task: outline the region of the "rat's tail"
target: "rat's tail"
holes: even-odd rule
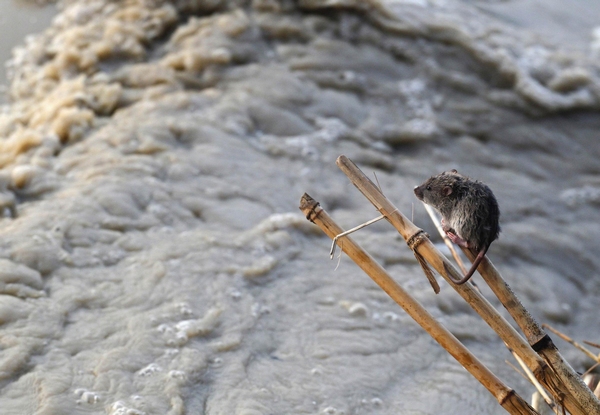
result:
[[[484,257],[488,249],[488,247],[486,247],[480,251],[472,264],[471,268],[463,278],[459,280],[452,280],[455,284],[460,285],[461,285],[467,282],[472,276],[477,269]]]

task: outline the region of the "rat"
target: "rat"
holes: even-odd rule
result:
[[[481,262],[492,242],[497,239],[501,230],[499,224],[500,213],[497,201],[491,189],[481,181],[474,181],[454,170],[431,177],[421,185],[414,188],[415,197],[436,209],[442,216],[442,227],[451,241],[460,246],[469,249],[477,255],[470,269],[462,279],[452,281],[458,284],[463,284],[469,280]]]

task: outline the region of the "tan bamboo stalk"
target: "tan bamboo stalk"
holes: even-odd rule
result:
[[[598,343],[585,340],[583,342],[586,344],[596,348],[600,348],[600,344]]]
[[[465,300],[501,338],[513,350],[519,355],[541,383],[550,391],[557,402],[565,406],[572,415],[600,415],[600,402],[568,364],[564,361],[551,341],[527,310],[523,307],[507,284],[502,280],[490,261],[485,258],[478,269],[492,289],[525,333],[534,334],[538,341],[530,347],[512,327],[471,284],[457,285],[450,281],[448,274],[455,280],[462,277],[450,262],[437,249],[427,238],[414,249],[439,273],[448,281],[450,286],[462,296]],[[423,230],[417,227],[396,208],[352,161],[342,155],[336,161],[337,165],[348,177],[351,181],[390,223],[395,227],[408,243]],[[490,285],[491,278],[484,276],[485,270],[495,270],[494,279],[496,283]],[[518,322],[508,298],[511,299],[521,314]],[[519,322],[527,322],[526,331]],[[464,250],[471,260],[470,251]],[[533,353],[532,348],[540,355]],[[502,286],[502,290],[497,289]]]
[[[597,391],[586,379],[586,375],[590,374],[596,367],[600,366],[600,355],[596,355],[591,351],[587,348],[570,337],[547,324],[542,324],[542,327],[551,331],[557,335],[562,339],[581,351],[593,360],[595,361],[595,364],[588,368],[581,376],[584,383],[591,389],[596,397],[598,397]],[[584,340],[583,342],[594,347],[600,347],[600,345]]]
[[[455,261],[463,274],[467,274],[467,270],[465,267],[463,262],[455,248],[455,246],[444,231],[440,221],[439,221],[433,208],[429,205],[422,203],[443,240],[446,245],[450,251]]]
[[[588,387],[583,380],[563,357],[548,335],[523,305],[489,259],[484,258],[477,270],[523,332],[532,348],[552,369],[553,383],[562,384],[565,394],[565,401],[560,403],[566,403],[571,396],[584,415],[600,415],[600,401]],[[470,250],[462,250],[472,262],[475,257]],[[569,406],[565,405],[571,413],[575,413]]]
[[[538,414],[525,401],[481,363],[452,333],[441,324],[417,301],[393,280],[381,266],[349,236],[344,236],[343,243],[339,243],[340,248],[425,330],[497,399],[498,403],[510,414]],[[317,202],[305,193],[301,199],[300,208],[309,220],[317,225],[328,236],[333,239],[343,231],[320,206]]]
[[[571,389],[571,394],[578,400],[587,401],[586,405],[593,407],[595,403],[586,389],[590,389],[582,377],[578,375],[562,357],[550,338],[543,330],[544,325],[540,326],[525,308],[508,285],[502,278],[489,259],[485,257],[478,270],[486,282],[526,335],[529,343],[550,366],[556,369],[556,375],[564,384],[566,388]],[[438,231],[445,234],[441,229],[441,225],[430,206],[423,204],[426,209]],[[464,274],[464,267],[456,252],[451,249],[452,254]],[[469,250],[463,248],[463,251],[472,262],[476,256]],[[442,235],[445,244],[451,243],[448,238]],[[562,335],[546,325],[551,330],[560,336]],[[593,395],[598,399],[598,394],[593,390]],[[599,361],[597,355],[594,360]],[[576,347],[581,346],[575,343]]]

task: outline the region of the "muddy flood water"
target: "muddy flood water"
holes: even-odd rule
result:
[[[346,229],[376,216],[376,212],[334,164],[339,154],[345,154],[371,175],[374,171],[385,194],[438,244],[441,240],[411,189],[431,175],[454,168],[491,186],[500,204],[502,232],[487,254],[537,321],[557,327],[578,340],[600,341],[600,33],[600,6],[595,2],[560,1],[350,0],[202,0],[155,1],[66,0],[48,27],[20,43],[9,66],[8,103],[0,115],[0,407],[1,415],[106,414],[110,415],[449,414],[505,414],[495,399],[346,257],[329,261],[330,241],[297,210],[302,193],[311,194]],[[513,358],[495,334],[440,277],[441,293],[435,296],[412,253],[388,223],[377,223],[354,237],[416,298],[509,385],[528,401],[534,388],[503,361]],[[576,370],[585,371],[593,362],[557,338],[556,343]],[[479,276],[474,277],[485,296],[507,316]]]

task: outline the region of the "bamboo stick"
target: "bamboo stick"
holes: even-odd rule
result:
[[[477,270],[523,332],[532,348],[552,369],[547,378],[549,382],[561,387],[563,394],[563,402],[556,398],[558,402],[565,405],[572,414],[600,415],[600,401],[587,386],[582,379],[562,356],[550,337],[545,332],[542,327],[525,308],[488,258],[484,258]],[[462,250],[472,262],[475,256],[468,250]],[[576,405],[577,410],[572,406]]]
[[[451,333],[442,325],[417,301],[401,288],[373,258],[348,236],[344,236],[343,243],[339,244],[340,248],[422,327],[491,393],[505,410],[511,414],[538,414],[525,401],[491,372]],[[326,235],[333,239],[343,231],[318,204],[315,200],[305,193],[301,198],[300,208],[308,219],[321,228]]]
[[[452,242],[448,237],[436,215],[434,209],[429,205],[423,203],[423,205],[443,240],[446,246],[447,246],[463,275],[467,274],[467,269],[466,269],[462,260],[458,254]]]
[[[541,326],[551,331],[557,335],[565,341],[573,345],[573,346],[581,351],[594,361],[600,364],[600,356],[595,354],[585,347],[570,337],[547,324],[544,324]]]
[[[528,340],[534,339],[535,343],[530,347],[516,331],[470,283],[459,285],[452,283],[449,274],[456,280],[462,277],[454,267],[435,247],[427,238],[426,240],[414,249],[431,264],[482,318],[525,363],[538,379],[552,394],[557,402],[563,405],[574,415],[600,415],[600,402],[568,364],[564,361],[551,341],[539,325],[522,305],[487,258],[482,261],[478,269],[488,284],[527,336]],[[403,215],[380,191],[362,171],[350,160],[342,155],[336,161],[337,165],[363,194],[396,229],[408,241],[422,231]],[[469,258],[474,260],[470,251],[465,250]]]
[[[540,327],[502,278],[489,259],[485,257],[478,270],[486,282],[526,335],[529,343],[535,349],[536,343],[539,347],[538,354],[552,367],[556,368],[556,374],[565,386],[578,401],[583,399],[585,405],[593,408],[595,404],[593,399],[585,389],[590,389],[582,377],[575,373],[569,364],[562,357],[550,338],[546,334],[543,330],[544,326],[562,337],[561,334],[544,324]],[[429,205],[423,204],[439,232],[444,233],[442,237],[447,246],[450,242],[449,238],[445,237],[445,232],[440,231],[441,225]],[[464,275],[466,272],[456,252],[451,248],[452,254]],[[463,248],[463,251],[472,262],[476,255],[469,250]],[[593,390],[593,395],[598,399],[598,394]],[[574,342],[575,346],[581,349],[582,346]],[[600,361],[596,355],[593,360]]]
[[[592,346],[593,347],[600,348],[600,344],[598,344],[598,343],[585,340],[583,342],[588,345]]]
[[[524,372],[524,377],[532,383],[536,390],[548,406],[550,408],[558,415],[559,415],[559,408],[554,403],[551,397],[547,393],[546,391],[532,373],[521,358],[513,351],[511,349],[511,352],[516,361],[518,362]],[[539,411],[539,408],[535,408],[535,409]],[[532,402],[532,406],[534,406]]]

